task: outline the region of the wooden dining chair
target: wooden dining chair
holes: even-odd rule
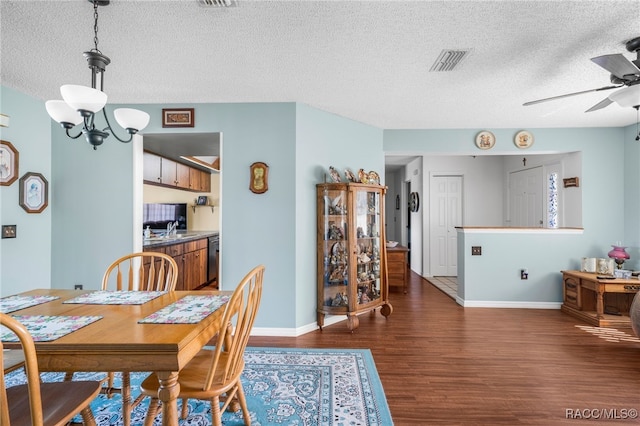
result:
[[[138,252],[125,255],[110,264],[103,275],[101,290],[128,291],[171,291],[175,290],[178,274],[177,264],[173,258],[167,254],[156,252]],[[107,384],[102,392],[110,397],[119,392],[122,397],[122,413],[124,426],[130,426],[131,412],[142,398],[138,398],[134,402],[131,396],[130,377],[130,372],[121,372],[122,383],[120,388],[114,387],[114,372],[108,372],[106,379]],[[64,379],[71,380],[73,373],[68,373]]]
[[[211,404],[212,422],[214,426],[221,426],[221,413],[233,402],[238,402],[242,410],[245,425],[251,425],[250,417],[241,381],[241,375],[244,369],[244,353],[261,299],[264,270],[264,266],[259,265],[246,275],[235,290],[226,306],[221,324],[228,324],[219,331],[214,350],[203,349],[180,371],[178,376],[179,390],[178,398],[183,399],[181,416],[184,420],[187,416],[188,399],[208,400]],[[157,414],[159,402],[158,397],[159,382],[156,375],[152,374],[141,383],[141,393],[151,398],[144,426],[151,426]],[[222,408],[219,404],[223,401]]]
[[[5,349],[3,352],[3,369],[5,374],[9,373],[23,367],[25,364],[25,359],[23,350],[18,350]]]
[[[76,414],[81,413],[85,425],[96,425],[90,404],[100,392],[102,385],[100,381],[47,382],[41,383],[34,341],[25,326],[8,315],[0,313],[0,323],[16,334],[22,346],[22,351],[24,355],[27,383],[6,388],[4,368],[0,375],[0,426],[18,425],[47,426],[66,425]],[[0,355],[3,359],[3,366],[5,352],[0,341]]]
[[[175,290],[178,274],[178,269],[177,264],[173,258],[165,253],[155,252],[139,252],[126,255],[114,261],[106,270],[102,282],[102,290],[131,291],[137,290],[144,291],[171,291]],[[126,282],[122,277],[126,276]]]

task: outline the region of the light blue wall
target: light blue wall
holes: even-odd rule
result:
[[[296,270],[296,327],[315,323],[317,305],[316,266],[317,223],[316,216],[316,184],[324,181],[329,166],[333,166],[343,174],[344,168],[350,168],[355,174],[361,167],[367,171],[374,170],[383,176],[384,166],[384,157],[382,149],[382,130],[304,105],[297,104],[296,151],[296,226],[295,235],[297,251]]]
[[[51,281],[51,234],[52,210],[56,204],[55,192],[51,184],[53,180],[51,174],[51,146],[49,120],[42,101],[34,99],[12,89],[0,85],[0,113],[10,116],[10,127],[0,129],[0,139],[10,142],[19,152],[19,168],[18,179],[9,186],[0,186],[0,224],[5,225],[17,225],[17,239],[0,239],[0,297],[37,288],[49,288]],[[49,183],[49,205],[42,213],[28,213],[19,206],[19,179],[27,172],[41,173]]]
[[[464,276],[462,296],[466,302],[526,302],[543,304],[562,301],[560,270],[580,268],[580,257],[604,257],[614,241],[622,241],[626,244],[637,243],[638,237],[625,232],[625,223],[631,224],[637,222],[637,212],[625,208],[625,193],[637,191],[638,179],[636,175],[625,179],[624,164],[630,150],[634,150],[637,158],[637,148],[628,146],[637,143],[629,138],[629,132],[622,128],[587,128],[583,129],[530,129],[535,136],[535,144],[524,152],[513,145],[513,137],[519,129],[489,129],[496,135],[496,144],[490,155],[526,154],[582,151],[582,174],[580,181],[583,193],[583,233],[579,235],[547,235],[490,233],[468,234],[458,240],[463,258],[459,264],[458,276]],[[474,145],[475,134],[482,129],[462,130],[385,130],[384,146],[386,154],[409,153],[427,155],[457,152],[474,155],[483,155]],[[482,245],[482,256],[470,256],[471,245]],[[529,280],[520,280],[520,268],[529,269]],[[637,256],[629,262],[628,267],[637,263]]]

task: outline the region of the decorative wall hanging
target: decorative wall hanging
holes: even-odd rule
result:
[[[19,179],[19,205],[28,213],[40,213],[48,206],[48,182],[41,173],[28,172]]]
[[[534,140],[533,134],[528,131],[522,130],[515,135],[514,139],[514,143],[518,148],[525,149],[529,148],[533,144]]]
[[[11,143],[7,141],[0,140],[0,186],[9,186],[17,179],[19,168],[19,153]]]
[[[410,199],[409,204],[411,213],[412,212],[417,212],[419,209],[419,196],[418,192],[411,192],[410,195]]]
[[[572,178],[567,178],[563,179],[563,183],[565,188],[572,187],[579,187],[579,178],[577,177],[570,177]]]
[[[400,208],[400,195],[396,195],[396,210],[399,210]]]
[[[251,191],[257,194],[262,194],[268,190],[268,170],[269,168],[267,164],[263,162],[254,162],[250,167],[250,185],[249,187]]]
[[[495,137],[493,133],[488,131],[483,131],[478,133],[476,137],[475,142],[477,147],[484,150],[491,149],[495,144]]]
[[[182,109],[162,109],[162,125],[164,128],[169,127],[194,127],[194,108],[186,108]]]

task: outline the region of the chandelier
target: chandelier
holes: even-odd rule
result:
[[[94,5],[94,48],[83,53],[91,70],[91,87],[76,85],[62,85],[60,90],[63,100],[50,100],[46,102],[46,109],[49,115],[65,129],[68,137],[76,139],[84,134],[87,141],[96,150],[111,133],[119,141],[125,143],[130,142],[135,134],[146,127],[149,121],[149,114],[139,110],[128,108],[119,108],[114,111],[115,120],[129,135],[128,139],[122,139],[115,134],[110,124],[104,107],[107,101],[107,95],[102,91],[106,66],[110,63],[110,59],[101,53],[98,47],[98,6],[104,6],[109,4],[110,0],[87,0]],[[107,126],[101,130],[96,127],[95,116],[101,109]],[[82,122],[82,128],[77,135],[72,135],[69,131]]]

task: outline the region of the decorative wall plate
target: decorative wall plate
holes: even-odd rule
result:
[[[484,150],[491,149],[495,144],[495,137],[493,133],[489,131],[483,131],[477,134],[475,142],[477,147]]]
[[[533,144],[534,140],[533,134],[528,131],[522,130],[515,135],[514,140],[514,144],[519,148],[524,149],[528,148]]]
[[[368,175],[368,183],[373,184],[380,184],[380,178],[377,172],[373,171],[370,171]]]

